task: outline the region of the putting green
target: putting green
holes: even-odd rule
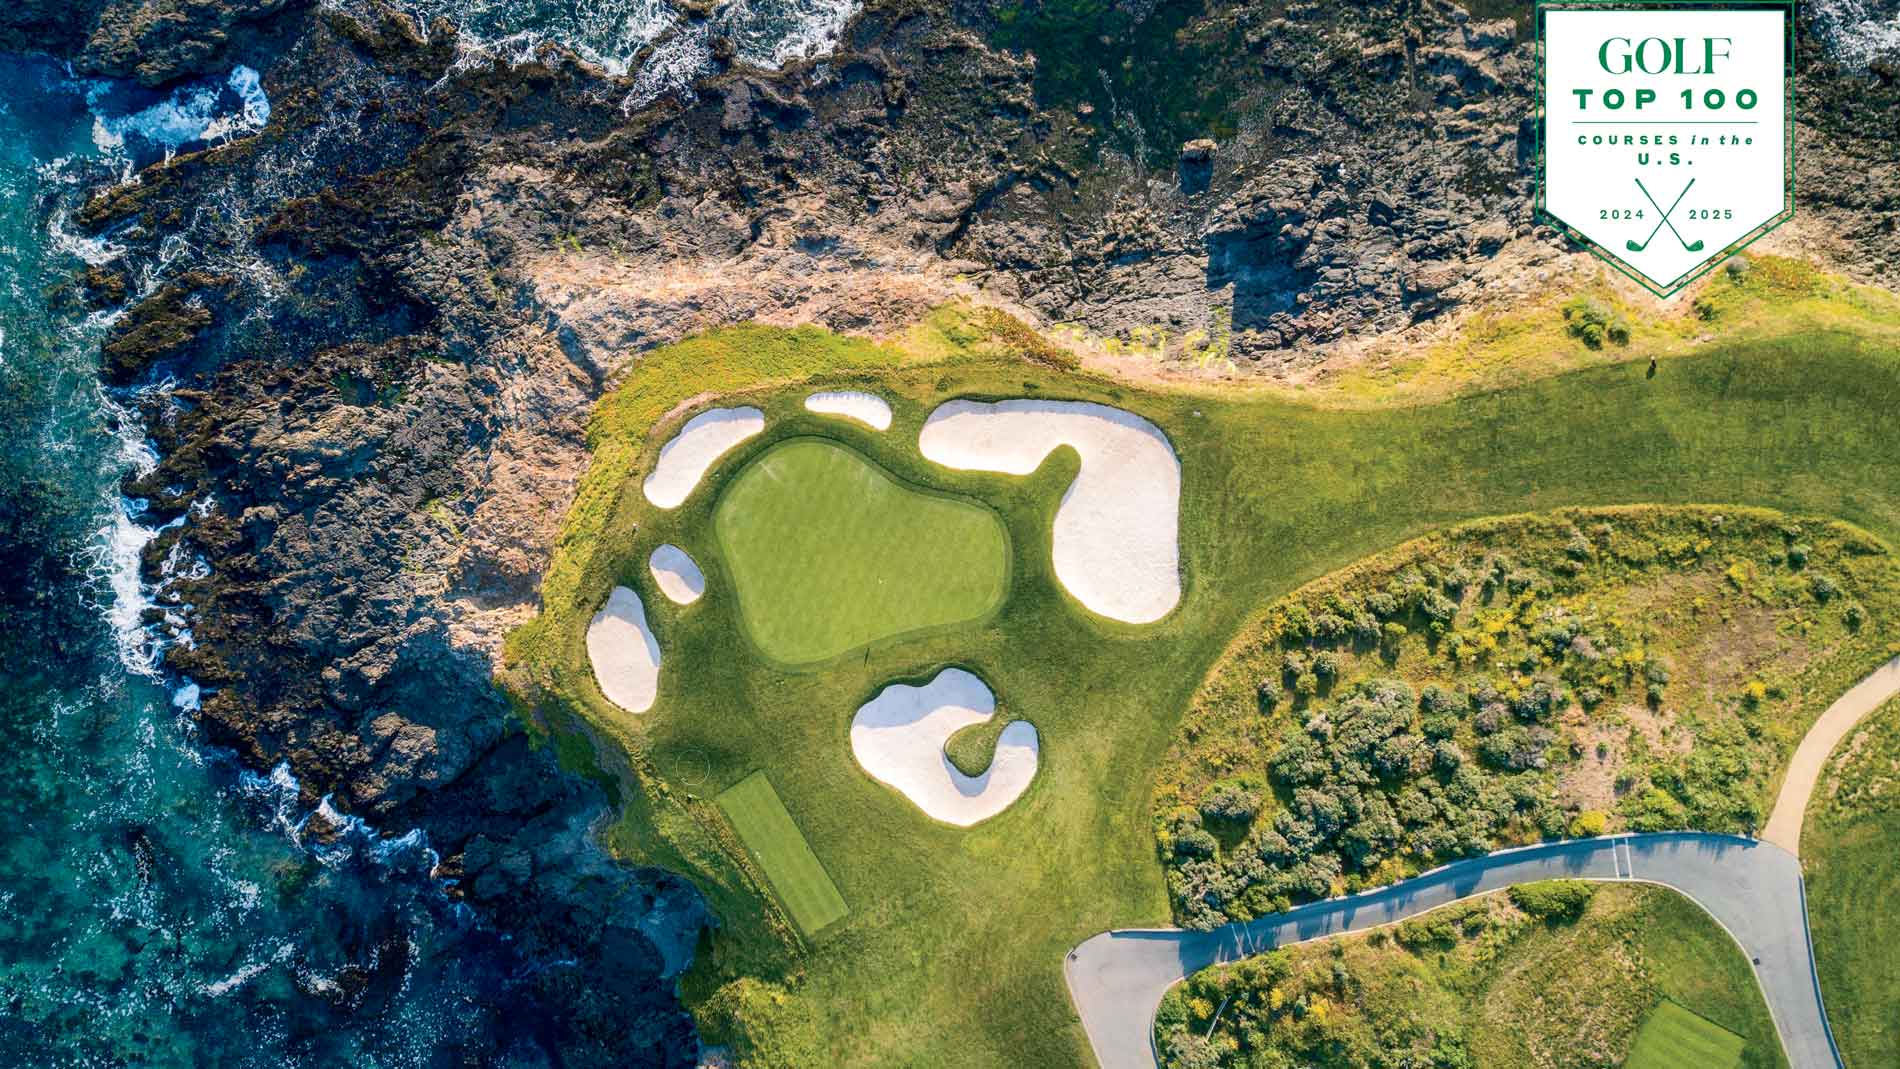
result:
[[[1627,1069],[1735,1069],[1741,1065],[1747,1042],[1743,1038],[1665,998],[1654,1008],[1641,1027],[1625,1064]]]
[[[975,502],[908,487],[860,454],[825,438],[792,438],[766,451],[738,473],[715,507],[714,526],[750,638],[766,657],[785,665],[813,664],[884,639],[981,619],[1000,604],[1007,589],[1010,564],[1008,536],[999,515]]]

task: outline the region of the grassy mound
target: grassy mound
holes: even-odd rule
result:
[[[1773,1023],[1745,957],[1718,925],[1690,902],[1663,888],[1558,881],[1446,906],[1384,930],[1300,945],[1201,971],[1168,993],[1157,1016],[1157,1043],[1165,1069],[1215,1069],[1291,1065],[1330,1069],[1389,1069],[1424,1065],[1486,1069],[1596,1069],[1601,1066],[1775,1069],[1785,1065]]]
[[[1642,364],[1601,367],[1439,405],[1355,412],[1319,409],[1269,397],[1156,391],[1075,372],[1007,322],[949,309],[898,342],[881,345],[810,330],[727,330],[645,355],[601,406],[589,434],[595,450],[543,585],[543,613],[508,639],[506,677],[526,716],[618,798],[621,816],[604,834],[618,856],[687,873],[721,917],[681,987],[709,1042],[729,1043],[742,1066],[1082,1067],[1093,1063],[1062,982],[1062,957],[1077,942],[1107,928],[1163,923],[1171,913],[1149,808],[1156,771],[1197,688],[1232,640],[1271,603],[1302,583],[1445,524],[1503,512],[1634,502],[1734,501],[1841,517],[1887,538],[1900,536],[1899,362],[1891,348],[1835,332],[1761,345],[1713,346],[1649,379]],[[979,623],[883,644],[800,673],[764,661],[748,641],[712,531],[712,494],[664,514],[643,502],[639,481],[676,423],[713,403],[754,403],[767,412],[768,430],[724,462],[729,473],[785,437],[822,433],[851,445],[906,482],[974,497],[995,508],[1010,531],[1011,586],[1000,609]],[[1076,462],[1061,451],[1029,478],[946,472],[915,455],[916,432],[931,407],[955,397],[1041,396],[1101,402],[1134,412],[1165,430],[1182,460],[1183,601],[1166,621],[1137,629],[1090,617],[1059,590],[1050,558],[1049,525]],[[1010,713],[1036,723],[1044,752],[1036,788],[1004,814],[966,831],[937,825],[853,766],[847,742],[851,713],[882,684],[956,663],[981,673]],[[687,610],[647,597],[667,662],[656,707],[639,719],[617,712],[594,692],[581,639],[588,618],[616,581],[652,593],[644,559],[661,541],[683,546],[706,569],[709,595]],[[808,946],[712,796],[763,769],[852,911]],[[802,412],[810,389],[871,389],[892,401],[896,423],[883,435]]]
[[[790,666],[814,663],[895,636],[976,621],[1000,605],[1007,587],[1010,556],[1006,529],[994,513],[973,501],[919,491],[903,485],[856,451],[822,438],[797,438],[782,443],[751,461],[725,489],[715,509],[714,526],[726,565],[733,578],[748,633],[765,656]]]
[[[1412,542],[1303,587],[1270,609],[1260,629],[1236,643],[1196,699],[1158,776],[1154,820],[1180,919],[1199,928],[1400,879],[1447,860],[1539,838],[1688,828],[1743,833],[1765,821],[1778,771],[1813,718],[1886,654],[1888,628],[1900,620],[1900,563],[1872,537],[1844,525],[1753,509],[1593,509],[1483,521]]]
[[[1869,1069],[1900,1064],[1900,1030],[1893,1025],[1900,1016],[1900,959],[1892,949],[1900,939],[1900,918],[1891,907],[1900,897],[1900,754],[1900,703],[1898,699],[1869,716],[1837,749],[1809,807],[1801,839],[1801,853],[1807,872],[1811,931],[1824,1002],[1847,1069]]]

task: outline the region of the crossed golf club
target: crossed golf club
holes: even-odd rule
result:
[[[1638,177],[1636,183],[1649,203],[1661,214],[1661,219],[1650,235],[1640,243],[1632,240],[1626,242],[1627,251],[1639,253],[1645,250],[1647,246],[1666,225],[1686,251],[1691,252],[1701,251],[1705,243],[1699,239],[1692,243],[1686,240],[1674,226],[1669,217],[1694,185],[1695,179],[1690,180],[1667,211],[1663,210]]]

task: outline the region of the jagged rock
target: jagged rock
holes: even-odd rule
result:
[[[1218,149],[1218,143],[1211,139],[1202,138],[1188,141],[1181,145],[1179,153],[1180,160],[1184,162],[1203,162],[1209,160]]]

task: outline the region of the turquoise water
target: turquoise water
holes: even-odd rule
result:
[[[94,368],[102,323],[61,294],[76,268],[111,251],[67,238],[59,221],[80,193],[82,175],[122,172],[125,153],[161,154],[179,132],[259,120],[242,73],[162,97],[72,79],[51,62],[0,58],[0,423],[9,439],[0,457],[0,849],[0,1066],[387,1066],[552,1064],[534,1041],[542,1027],[512,986],[534,968],[452,902],[430,874],[435,858],[420,838],[380,838],[358,825],[327,846],[303,843],[295,783],[286,771],[251,776],[198,743],[189,712],[190,688],[174,693],[153,669],[153,638],[138,626],[145,603],[137,581],[138,508],[116,492],[122,474],[152,460],[127,415],[99,387]]]

